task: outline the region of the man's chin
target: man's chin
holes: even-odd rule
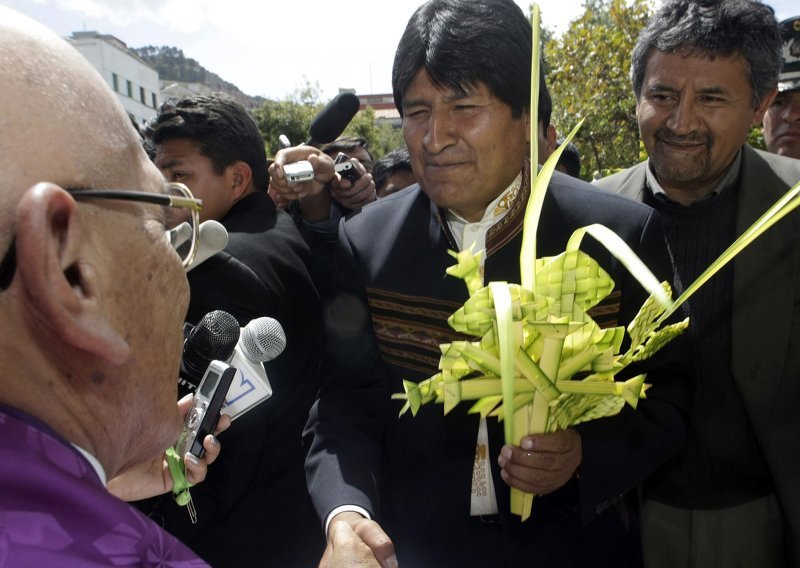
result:
[[[705,159],[705,154],[701,157],[694,153],[668,152],[661,152],[652,156],[651,157],[658,181],[669,180],[680,182],[688,182],[703,176],[707,168],[707,162]]]

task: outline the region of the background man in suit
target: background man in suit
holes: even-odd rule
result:
[[[800,485],[797,474],[800,463],[800,418],[794,404],[800,399],[800,245],[796,213],[772,229],[709,282],[688,302],[691,319],[689,334],[695,368],[695,388],[687,449],[650,478],[644,490],[643,527],[646,562],[653,566],[783,566],[800,564]],[[680,282],[687,286],[800,177],[800,162],[751,149],[745,142],[750,127],[759,123],[774,93],[780,67],[780,35],[770,7],[750,0],[724,0],[712,3],[678,0],[663,5],[641,34],[633,54],[632,75],[639,125],[650,160],[597,182],[600,186],[643,201],[660,211]]]
[[[783,39],[783,65],[778,82],[778,92],[765,113],[763,121],[763,134],[768,150],[774,153],[800,159],[800,15],[783,21],[780,25]]]
[[[520,281],[519,262],[523,215],[530,191],[529,105],[532,33],[528,19],[513,1],[434,0],[421,6],[411,18],[397,50],[393,74],[394,98],[403,116],[403,133],[419,184],[375,202],[340,225],[336,294],[329,313],[331,369],[308,423],[313,442],[307,462],[309,486],[319,515],[332,530],[342,522],[351,524],[385,566],[473,566],[626,564],[640,557],[635,502],[627,492],[682,446],[684,427],[679,408],[684,382],[662,364],[648,376],[654,386],[637,410],[552,434],[526,437],[520,447],[503,446],[502,427],[494,420],[483,422],[461,405],[445,417],[437,405],[423,407],[416,417],[396,418],[401,404],[391,403],[390,394],[402,391],[402,379],[418,381],[436,373],[441,343],[457,338],[445,320],[468,297],[463,281],[445,276],[445,269],[454,263],[447,250],[486,249],[485,281]],[[562,252],[572,230],[595,221],[609,225],[628,241],[662,278],[672,279],[660,225],[649,208],[599,192],[579,180],[556,173],[546,199],[539,232],[539,253],[544,257]],[[604,322],[627,322],[640,307],[646,295],[633,278],[596,243],[587,243],[588,252],[610,271],[618,286]],[[509,485],[537,493],[532,517],[524,523],[509,513]],[[306,156],[310,149],[296,148],[277,154],[272,182],[288,185],[279,173],[283,163]],[[549,125],[550,99],[544,84],[540,96],[539,134],[543,139]]]
[[[265,366],[274,395],[235,420],[225,437],[226,451],[204,484],[193,491],[199,522],[193,526],[185,512],[165,502],[166,527],[215,566],[247,566],[263,563],[276,566],[305,566],[318,560],[323,543],[305,484],[301,433],[317,391],[322,331],[319,297],[309,269],[310,253],[289,215],[276,208],[266,192],[269,181],[264,144],[254,121],[240,104],[218,95],[198,95],[165,103],[144,130],[155,150],[155,163],[169,181],[182,181],[204,200],[203,218],[220,221],[228,231],[230,241],[224,250],[188,273],[191,297],[187,319],[194,324],[207,312],[220,308],[234,315],[242,326],[261,316],[273,317],[282,325],[287,338],[285,351]],[[289,523],[281,514],[292,511]]]
[[[131,122],[114,94],[83,57],[55,33],[4,7],[0,7],[0,173],[0,556],[0,563],[7,566],[106,566],[126,564],[195,567],[206,566],[194,553],[111,492],[130,500],[171,490],[172,481],[163,459],[165,449],[176,442],[183,422],[176,403],[183,323],[188,301],[188,288],[181,259],[165,237],[166,220],[190,215],[199,204],[190,199],[175,209],[164,206],[168,190],[161,175],[146,156]],[[186,461],[188,481],[198,483],[220,449],[212,436],[206,437],[203,461]],[[117,190],[112,195],[97,190]]]

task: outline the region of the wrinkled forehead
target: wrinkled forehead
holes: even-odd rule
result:
[[[0,52],[2,56],[0,71],[0,185],[4,192],[23,191],[39,181],[51,181],[66,187],[100,187],[154,190],[161,182],[161,177],[147,158],[127,115],[111,90],[80,53],[62,39],[45,31],[25,26],[14,28],[0,22]],[[1,11],[0,20],[7,15]]]

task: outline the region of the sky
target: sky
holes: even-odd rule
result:
[[[185,56],[197,60],[203,67],[235,85],[248,95],[282,100],[309,84],[318,86],[321,102],[336,96],[340,88],[355,89],[357,94],[391,93],[391,68],[395,49],[408,19],[423,0],[289,0],[285,1],[243,0],[0,0],[0,4],[18,10],[66,37],[75,31],[94,31],[115,36],[131,47],[168,45],[182,49]],[[558,34],[582,12],[583,0],[540,0],[542,24]],[[800,13],[795,0],[772,0],[767,2],[773,7],[779,20]],[[531,0],[515,0],[526,13]]]

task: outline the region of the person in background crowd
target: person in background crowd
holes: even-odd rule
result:
[[[239,567],[265,563],[270,566],[307,566],[319,558],[323,543],[305,484],[301,433],[319,385],[319,354],[323,348],[320,299],[311,271],[311,254],[289,215],[277,209],[267,194],[269,179],[264,144],[254,121],[240,104],[222,95],[195,95],[163,104],[144,132],[155,150],[155,164],[169,181],[185,183],[205,203],[202,218],[220,221],[230,236],[225,249],[188,273],[191,296],[187,319],[194,324],[213,309],[230,312],[242,326],[264,315],[278,320],[286,334],[286,348],[277,358],[264,364],[274,394],[237,419],[225,435],[226,451],[209,474],[207,482],[193,491],[198,517],[196,525],[170,501],[159,503],[167,528],[215,567]],[[281,512],[291,510],[291,521],[282,518]]]
[[[580,178],[581,166],[581,160],[579,150],[573,142],[570,142],[564,149],[559,158],[556,169],[561,172],[576,178]],[[556,147],[563,145],[563,140],[559,139],[556,143]]]
[[[191,259],[191,246],[181,258],[164,234],[179,221],[193,222],[201,204],[181,187],[167,186],[142,149],[138,135],[115,95],[91,66],[74,48],[50,30],[0,5],[0,133],[0,315],[0,564],[7,566],[40,566],[57,567],[126,565],[192,567],[206,566],[195,554],[124,501],[171,491],[173,483],[164,459],[164,451],[178,440],[183,421],[176,402],[183,324],[189,297],[184,268]],[[206,436],[202,461],[185,456],[187,480],[197,484],[221,450],[214,436]],[[167,205],[173,190],[184,198],[174,208]],[[181,403],[186,413],[189,399]]]
[[[393,96],[403,118],[403,134],[419,185],[377,201],[340,224],[334,295],[328,311],[330,364],[307,428],[312,444],[307,461],[308,488],[329,535],[341,523],[349,523],[385,566],[428,566],[635,565],[641,559],[635,487],[659,465],[682,448],[685,429],[681,408],[686,388],[677,349],[668,348],[647,364],[651,388],[636,410],[628,408],[615,417],[589,422],[559,432],[524,437],[520,446],[503,445],[502,424],[467,412],[469,405],[459,405],[446,416],[437,405],[424,406],[416,416],[397,417],[401,404],[390,399],[390,394],[403,391],[403,380],[420,381],[437,372],[441,344],[462,337],[447,326],[447,317],[469,297],[463,282],[444,273],[454,262],[448,250],[485,250],[484,281],[518,282],[523,220],[531,186],[530,121],[535,119],[542,139],[550,122],[551,100],[542,81],[538,117],[529,117],[532,30],[527,17],[512,0],[431,0],[415,10],[400,41],[393,66]],[[646,206],[598,191],[580,180],[557,173],[551,180],[538,231],[538,252],[542,257],[562,253],[573,230],[595,222],[611,227],[637,251],[661,279],[672,280],[670,262],[657,216]],[[612,299],[601,308],[603,325],[625,325],[639,310],[647,294],[624,268],[596,243],[585,242],[587,252],[609,271],[617,286]],[[272,167],[272,184],[287,189],[282,165],[298,159],[314,159],[317,177],[300,191],[317,192],[332,175],[330,159],[301,146],[280,151]],[[537,494],[531,518],[524,522],[510,513],[510,486]]]
[[[783,67],[778,80],[778,92],[770,105],[765,112],[763,120],[763,134],[767,148],[770,152],[794,158],[800,159],[800,16],[785,20],[780,24],[783,41]]]
[[[337,138],[335,141],[322,145],[320,148],[322,152],[335,159],[339,153],[343,153],[352,159],[358,160],[364,167],[366,173],[371,173],[374,166],[374,160],[372,155],[369,150],[367,142],[364,138],[352,136],[345,136]]]
[[[646,565],[655,567],[760,566],[800,566],[800,485],[797,474],[800,461],[800,417],[795,404],[800,398],[800,248],[798,213],[794,213],[761,237],[689,299],[690,326],[688,334],[696,374],[687,448],[653,475],[643,488],[643,539]],[[781,36],[771,8],[751,0],[673,0],[665,3],[653,16],[638,39],[632,58],[632,78],[639,129],[650,159],[597,182],[598,186],[650,204],[660,213],[680,284],[687,287],[745,230],[800,178],[800,161],[759,151],[745,144],[750,127],[759,124],[776,89],[780,67]]]
[[[376,161],[372,173],[376,188],[377,197],[380,198],[405,188],[416,183],[416,177],[413,172],[408,151],[405,147],[400,147],[388,153]]]

